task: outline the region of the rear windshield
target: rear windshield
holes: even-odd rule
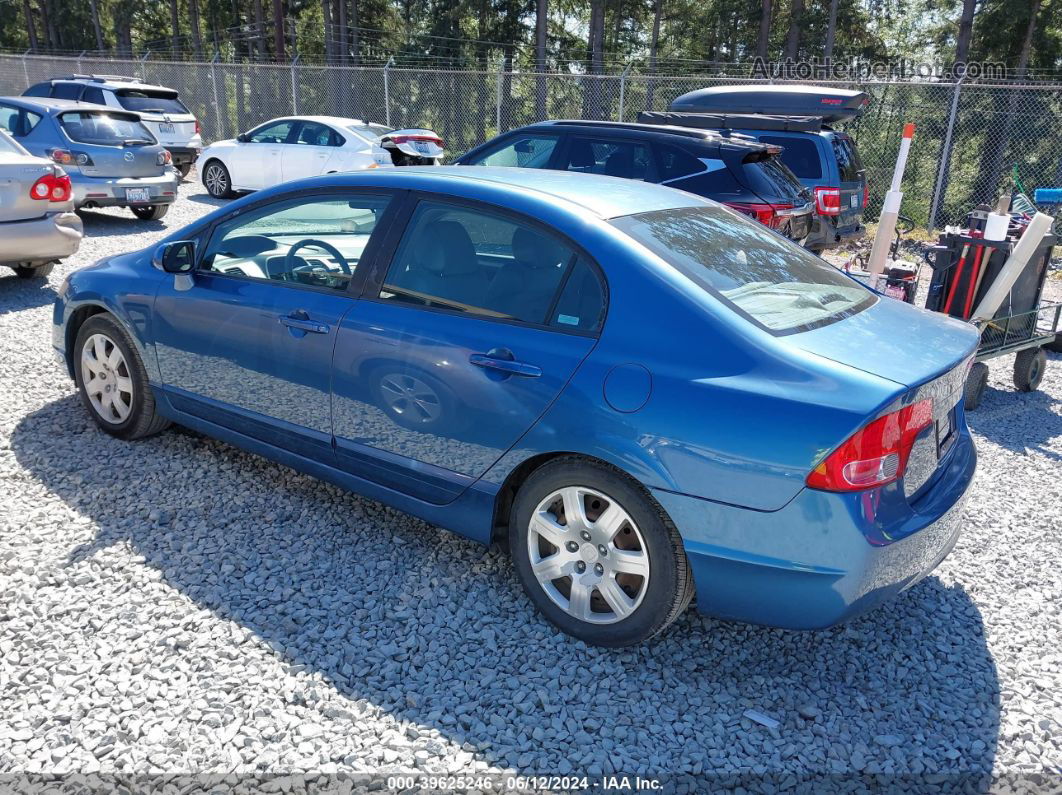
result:
[[[363,124],[359,125],[348,125],[348,129],[360,136],[367,139],[372,140],[393,131],[394,129],[383,125],[373,124]]]
[[[115,92],[120,105],[127,110],[139,112],[151,112],[188,115],[188,108],[180,101],[177,92],[144,90],[140,89],[124,89]]]
[[[792,172],[800,179],[819,179],[822,175],[818,146],[813,139],[765,135],[760,134],[758,138],[761,142],[782,147],[781,159]]]
[[[767,158],[743,164],[742,170],[747,186],[767,201],[793,204],[797,206],[807,203],[810,199],[805,194],[805,187],[780,159],[778,155],[772,155]]]
[[[59,123],[66,135],[72,141],[85,144],[95,145],[116,146],[138,144],[155,144],[155,139],[145,126],[134,116],[122,114],[86,112],[69,112],[59,115]]]
[[[759,224],[721,206],[715,205],[648,212],[614,219],[610,222],[645,246],[701,287],[762,328],[777,334],[797,332],[824,325],[862,310],[874,302],[874,294],[806,250]]]
[[[861,181],[863,177],[863,167],[856,150],[854,142],[846,136],[836,134],[830,138],[837,161],[841,182],[854,182]]]

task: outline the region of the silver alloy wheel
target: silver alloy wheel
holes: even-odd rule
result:
[[[205,185],[210,193],[215,196],[219,196],[225,193],[228,189],[228,181],[227,176],[223,167],[216,163],[212,163],[207,169],[204,178]]]
[[[542,589],[552,601],[576,619],[593,624],[611,624],[629,617],[641,604],[648,587],[650,569],[647,545],[632,517],[613,498],[587,487],[569,486],[554,492],[541,501],[531,517],[527,541],[532,571]]]
[[[125,421],[132,411],[134,392],[133,382],[126,362],[120,348],[106,335],[96,332],[86,339],[81,352],[81,374],[86,393],[93,408],[102,419],[112,424],[119,424]]]
[[[390,410],[411,420],[422,423],[431,423],[438,419],[442,412],[442,406],[438,395],[430,386],[412,375],[396,373],[383,376],[380,382],[380,391]]]

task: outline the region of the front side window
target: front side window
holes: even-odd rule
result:
[[[121,107],[131,111],[187,115],[189,112],[186,106],[180,101],[176,92],[169,91],[142,89],[123,89],[115,92],[116,96]]]
[[[256,130],[250,134],[249,138],[250,142],[257,143],[278,144],[285,143],[288,139],[296,122],[292,120],[287,120],[267,125]]]
[[[558,136],[530,135],[519,135],[508,139],[496,147],[481,154],[474,160],[468,161],[467,165],[532,168],[547,168],[554,150],[559,140]]]
[[[593,310],[583,310],[588,301],[576,296],[569,301],[575,308],[566,312],[568,319],[558,321],[552,312],[560,289],[565,285],[577,258],[573,249],[545,231],[492,212],[427,201],[419,204],[406,229],[379,295],[383,299],[469,313],[476,315],[543,325],[553,320],[556,327],[581,329]]]
[[[63,113],[59,117],[59,123],[64,132],[71,141],[90,145],[119,146],[134,144],[153,144],[157,141],[147,128],[135,116],[120,114],[75,111]]]
[[[213,232],[199,269],[232,276],[274,281],[288,284],[346,290],[381,217],[390,201],[388,197],[375,195],[341,196],[331,195],[308,199],[301,198],[269,205],[235,217],[220,224]]]
[[[647,180],[652,178],[650,171],[650,156],[648,146],[631,142],[596,141],[584,138],[574,138],[570,145],[565,168],[570,171],[597,174],[639,180]]]
[[[789,333],[829,323],[858,312],[872,304],[875,299],[871,292],[803,248],[772,232],[763,226],[721,206],[702,206],[649,212],[613,219],[611,223],[636,240],[698,285],[765,329],[777,333]]]

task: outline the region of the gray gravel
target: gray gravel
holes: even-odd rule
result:
[[[963,537],[938,572],[891,604],[840,629],[802,634],[721,622],[689,612],[653,645],[622,651],[594,650],[559,634],[533,613],[505,556],[282,467],[179,429],[130,445],[96,431],[49,351],[51,304],[61,277],[105,254],[141,247],[218,204],[188,182],[179,203],[161,223],[143,223],[120,211],[86,213],[83,250],[40,284],[0,276],[0,594],[0,772],[334,773],[367,771],[691,774],[971,773],[1044,774],[1062,767],[1062,566],[1062,358],[1053,354],[1041,392],[1018,395],[1009,383],[1010,359],[996,360],[983,407],[971,417],[982,461]]]

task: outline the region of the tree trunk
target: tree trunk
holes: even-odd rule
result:
[[[646,102],[645,106],[647,110],[652,110],[654,101],[655,87],[655,77],[657,66],[659,38],[662,15],[663,0],[654,0],[654,16],[651,37],[649,59],[649,77],[647,85]],[[769,4],[770,0],[766,0]]]
[[[48,47],[53,50],[60,49],[57,31],[55,24],[55,16],[53,12],[52,0],[41,0],[40,5],[42,17],[42,26],[45,32]]]
[[[266,54],[266,39],[263,4],[262,0],[254,0],[253,7],[255,26],[255,35],[254,40],[256,53],[256,57],[259,62],[264,62]]]
[[[331,11],[331,0],[321,0],[323,20],[324,50],[326,63],[331,62],[334,52],[333,47],[333,43]]]
[[[767,59],[769,46],[772,11],[772,0],[761,0],[761,13],[759,24],[756,55],[763,60]]]
[[[29,39],[29,43],[31,51],[36,52],[39,47],[32,7],[29,0],[23,0],[23,7]]]
[[[104,51],[104,43],[99,13],[99,9],[97,0],[90,0],[90,9],[97,51]]]
[[[977,0],[964,0],[960,18],[956,49],[956,63],[965,63],[968,59]]]
[[[350,44],[350,48],[352,55],[352,60],[354,65],[358,64],[360,55],[359,50],[359,0],[351,0],[350,13],[350,29],[351,33]]]
[[[188,5],[189,17],[193,48],[195,53],[196,60],[203,61],[203,45],[200,18],[199,0],[188,0]]]
[[[281,61],[286,60],[285,53],[285,43],[284,14],[282,0],[272,0],[272,9],[274,32],[274,53],[277,61]]]
[[[169,0],[170,19],[171,31],[171,58],[176,61],[181,48],[180,41],[180,22],[178,6],[178,0]]]
[[[536,17],[535,38],[536,42],[535,57],[535,70],[539,75],[536,79],[535,118],[540,121],[545,119],[547,114],[547,78],[544,76],[547,68],[546,60],[547,40],[548,0],[536,0]]]
[[[599,75],[603,73],[603,60],[605,0],[591,0],[588,42],[589,56],[589,71],[591,75]],[[586,105],[587,119],[602,119],[602,104],[601,100],[602,92],[601,80],[595,77],[590,77],[587,82],[588,94]]]
[[[832,61],[835,42],[837,16],[839,3],[838,0],[831,0],[828,21],[825,50],[825,57],[828,61]]]
[[[347,0],[336,0],[336,11],[334,15],[338,29],[338,52],[340,63],[346,63],[349,58],[349,44],[347,10]]]
[[[799,54],[801,25],[802,19],[804,12],[804,0],[793,0],[791,13],[790,24],[785,47],[785,57],[788,59],[796,60]]]

